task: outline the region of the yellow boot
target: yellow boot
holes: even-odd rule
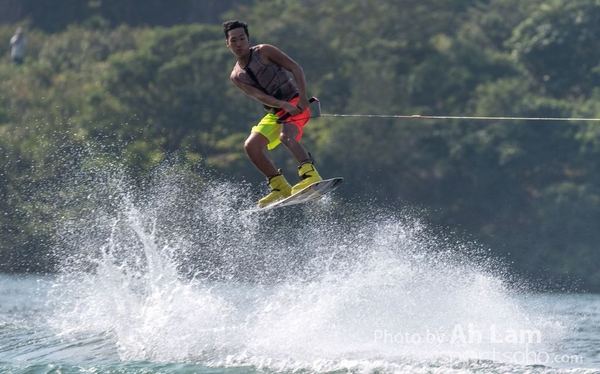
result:
[[[314,166],[313,162],[305,162],[299,166],[299,169],[298,173],[300,178],[300,182],[294,185],[291,191],[292,195],[297,193],[306,187],[314,183],[323,180],[319,174]]]
[[[265,207],[277,201],[281,200],[290,196],[291,194],[291,187],[290,185],[282,174],[279,174],[272,177],[268,178],[268,183],[272,191],[266,196],[258,201],[258,207]]]

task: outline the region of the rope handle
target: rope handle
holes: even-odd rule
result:
[[[277,120],[277,123],[282,123],[286,120],[291,117],[291,114],[286,112],[286,113]],[[315,102],[320,103],[319,99],[313,96],[309,100],[309,104]]]

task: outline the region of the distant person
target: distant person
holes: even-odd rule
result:
[[[22,64],[24,62],[25,52],[25,48],[27,44],[27,40],[24,34],[23,28],[19,27],[11,38],[10,42],[11,48],[11,59],[14,63],[18,64]]]
[[[273,45],[265,44],[250,46],[248,25],[238,20],[226,21],[222,24],[226,39],[226,44],[237,60],[230,76],[233,83],[246,94],[264,105],[268,113],[252,130],[245,143],[245,150],[251,161],[267,179],[272,192],[257,202],[259,207],[264,207],[300,191],[311,184],[322,180],[314,165],[311,157],[300,143],[303,127],[310,119],[309,100],[306,91],[306,82],[302,68],[292,59]],[[271,150],[281,143],[287,147],[299,164],[298,172],[301,181],[292,187],[264,152],[265,148]],[[290,115],[282,123],[278,121],[283,115]],[[289,77],[286,71],[292,72],[294,80]]]

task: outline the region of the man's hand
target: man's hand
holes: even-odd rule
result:
[[[299,102],[298,100],[297,106],[300,110],[300,112],[301,112],[308,108],[310,105],[309,98],[304,95],[300,95]]]
[[[299,114],[303,111],[309,107],[310,103],[308,99],[305,96],[300,98],[296,106],[288,102],[286,102],[280,107],[292,116]]]
[[[299,107],[292,104],[288,102],[286,102],[280,107],[292,116],[294,116],[301,113],[301,109]]]

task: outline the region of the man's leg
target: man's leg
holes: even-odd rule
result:
[[[273,176],[279,174],[278,170],[269,158],[263,152],[269,141],[265,136],[254,131],[247,139],[245,143],[244,148],[250,160],[264,176],[268,178]]]
[[[296,159],[299,165],[298,169],[298,173],[300,180],[300,182],[294,185],[291,190],[292,195],[300,191],[311,184],[322,180],[322,179],[315,167],[308,153],[300,143],[296,139],[299,130],[294,124],[288,123],[283,123],[280,138],[281,142],[287,147]]]
[[[298,133],[298,129],[295,124],[287,123],[283,123],[281,129],[280,140],[289,150],[292,154],[299,164],[309,161],[310,157],[305,149],[296,139]]]
[[[283,199],[291,195],[291,187],[283,175],[276,168],[270,159],[264,154],[264,150],[269,141],[265,136],[254,131],[248,138],[245,143],[245,150],[251,161],[267,179],[269,186],[271,189],[270,193],[258,201],[258,206],[263,207],[267,206],[275,202]]]

